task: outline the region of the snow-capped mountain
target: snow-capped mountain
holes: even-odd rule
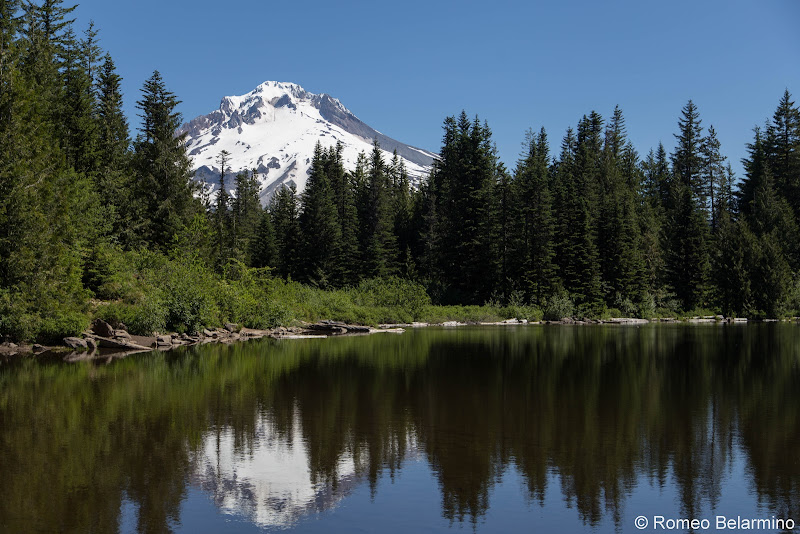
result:
[[[241,170],[257,169],[262,185],[261,199],[264,204],[280,185],[295,183],[299,192],[304,188],[315,146],[318,141],[326,148],[340,142],[344,145],[343,158],[346,169],[354,169],[359,152],[371,153],[373,140],[377,138],[388,164],[394,150],[403,160],[413,183],[428,173],[435,157],[432,153],[401,143],[378,132],[361,121],[338,100],[326,94],[312,94],[296,84],[267,81],[246,95],[226,97],[222,99],[219,109],[182,125],[180,132],[187,132],[187,148],[196,169],[195,179],[217,186],[219,181],[218,156],[223,149],[230,153],[229,167],[234,175]],[[226,183],[226,188],[234,186],[232,177]]]

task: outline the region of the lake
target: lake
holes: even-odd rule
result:
[[[166,353],[147,353],[123,359],[66,364],[57,359],[16,358],[0,362],[0,532],[127,532],[225,533],[276,532],[625,532],[737,530],[749,525],[759,532],[781,532],[800,520],[800,327],[791,324],[677,325],[631,326],[543,326],[424,328],[396,334],[305,340],[262,340],[230,346],[205,345]]]

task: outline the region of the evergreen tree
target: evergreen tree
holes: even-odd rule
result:
[[[717,216],[717,220],[725,213],[732,213],[735,209],[736,204],[735,200],[734,185],[737,181],[730,163],[728,163],[725,169],[722,182],[719,189]]]
[[[267,267],[277,268],[279,264],[279,256],[276,235],[272,220],[274,215],[267,209],[262,211],[259,223],[252,241],[250,245],[250,251],[251,265],[258,268]]]
[[[84,38],[80,40],[80,56],[82,60],[82,66],[92,84],[94,90],[97,80],[100,61],[103,56],[103,52],[99,44],[98,31],[95,27],[93,19],[84,32]],[[98,96],[95,91],[92,96]]]
[[[398,165],[394,166],[392,171],[391,202],[391,210],[393,218],[393,231],[397,241],[397,249],[401,255],[399,269],[401,275],[408,278],[414,278],[417,272],[415,260],[411,250],[414,242],[412,216],[413,218],[413,197],[409,179],[404,162],[400,160]]]
[[[17,59],[17,39],[23,18],[20,14],[21,0],[6,0],[0,3],[0,79],[6,79],[10,72],[11,66],[15,64]]]
[[[76,47],[72,26],[75,20],[67,18],[78,6],[64,8],[62,0],[44,0],[40,6],[29,2],[24,3],[23,41],[20,48],[25,51],[20,64],[22,71],[28,80],[34,84],[39,98],[40,111],[42,118],[50,123],[58,137],[63,131],[61,121],[65,105],[64,91],[65,87],[62,72],[69,50]]]
[[[344,170],[343,153],[344,147],[340,142],[323,152],[324,167],[326,175],[330,181],[340,227],[341,240],[340,257],[338,263],[339,269],[334,275],[343,285],[356,284],[360,270],[360,260],[358,220],[357,208],[355,202],[355,193],[350,175]]]
[[[61,143],[68,162],[74,169],[94,179],[98,172],[100,165],[98,122],[96,116],[97,105],[95,88],[91,74],[87,67],[92,61],[84,47],[77,42],[72,31],[67,31],[69,47],[65,49],[64,68],[64,102],[60,109],[59,124]]]
[[[470,121],[463,110],[457,121],[454,117],[448,117],[444,123],[445,134],[439,160],[434,167],[432,181],[439,231],[438,249],[435,253],[447,292],[446,299],[455,302],[483,303],[492,295],[497,273],[497,256],[494,249],[495,215],[495,189],[498,179],[498,165],[496,151],[491,140],[491,130],[476,117],[474,121]]]
[[[621,229],[618,278],[615,293],[618,299],[614,304],[619,304],[620,300],[630,305],[625,311],[634,312],[632,305],[643,300],[646,284],[646,277],[644,253],[644,242],[642,234],[642,223],[640,219],[642,174],[638,154],[631,143],[627,142],[622,150],[619,163],[622,180],[622,190],[619,195],[621,201],[619,217]]]
[[[362,151],[358,155],[355,167],[349,177],[353,193],[353,201],[356,213],[359,260],[360,263],[364,255],[364,248],[367,236],[365,220],[366,221],[368,217],[369,201],[370,196],[369,189],[368,170],[370,163],[366,153]],[[360,265],[358,271],[359,276],[363,275],[363,265]]]
[[[526,148],[515,172],[513,194],[513,216],[518,222],[515,234],[519,237],[515,241],[513,255],[514,265],[510,268],[511,277],[523,281],[523,289],[528,301],[541,304],[554,293],[558,286],[555,261],[555,223],[552,211],[552,201],[549,183],[549,147],[545,131],[543,127],[537,135],[529,131],[526,138]]]
[[[686,311],[705,303],[709,267],[707,211],[705,207],[705,195],[702,177],[702,156],[701,152],[702,134],[698,110],[690,100],[682,111],[682,116],[679,122],[679,132],[675,137],[679,141],[672,156],[673,169],[671,209],[668,214],[667,233],[667,270],[671,287]]]
[[[602,136],[602,118],[593,111],[589,118],[584,116],[580,122],[576,136],[573,130],[569,128],[562,142],[562,151],[554,173],[554,189],[556,193],[557,212],[562,216],[558,227],[557,252],[560,272],[565,288],[584,313],[597,314],[602,307],[601,277],[597,243],[598,192]]]
[[[798,229],[796,220],[787,201],[777,193],[772,175],[768,167],[757,181],[749,221],[754,234],[762,239],[769,235],[774,242],[778,244],[785,261],[789,261],[792,266],[798,266]]]
[[[606,130],[599,172],[599,216],[597,222],[597,243],[606,303],[622,308],[626,312],[632,311],[633,303],[641,300],[643,266],[641,258],[639,226],[636,213],[637,197],[641,182],[637,153],[627,141],[623,117],[620,108],[616,107]]]
[[[81,259],[94,230],[98,225],[95,197],[86,179],[67,165],[53,121],[53,111],[62,103],[50,100],[61,96],[58,76],[48,80],[36,76],[45,72],[58,73],[54,54],[37,54],[31,50],[30,37],[35,37],[41,46],[43,32],[32,24],[35,6],[27,6],[25,25],[21,26],[16,10],[17,3],[9,3],[0,8],[2,39],[2,65],[0,69],[0,162],[0,255],[0,338],[53,340],[66,332],[77,333],[86,325],[84,313],[88,295],[81,283],[82,268]],[[40,83],[45,81],[50,84],[47,91]]]
[[[659,143],[658,149],[655,152],[651,149],[647,157],[642,164],[644,174],[643,195],[654,208],[658,211],[663,211],[669,207],[671,175],[666,152],[663,143]]]
[[[792,284],[792,274],[784,253],[782,244],[777,232],[774,231],[763,235],[759,239],[758,246],[750,248],[755,252],[756,262],[750,273],[751,286],[753,294],[753,305],[756,311],[756,315],[763,315],[770,318],[780,318],[784,313]]]
[[[387,168],[378,142],[375,139],[369,162],[365,192],[362,225],[363,274],[367,277],[385,277],[397,273],[398,252],[390,201],[389,177],[387,175]]]
[[[232,220],[230,210],[230,194],[225,182],[226,175],[230,170],[229,166],[230,154],[227,150],[222,150],[217,157],[217,161],[220,169],[219,188],[216,198],[214,216],[216,229],[217,243],[216,251],[218,266],[224,265],[231,256],[233,251],[233,237]]]
[[[437,209],[437,198],[435,193],[434,176],[433,171],[420,185],[419,189],[414,198],[411,223],[413,239],[411,246],[412,255],[419,270],[419,275],[426,283],[429,292],[436,302],[440,300],[440,291],[436,286],[441,284],[442,277],[439,270],[441,260],[438,255],[442,248],[441,239],[442,231]]]
[[[690,99],[682,109],[682,114],[679,120],[679,133],[675,135],[677,145],[672,157],[673,173],[680,184],[690,187],[693,197],[693,201],[700,209],[704,209],[707,196],[707,188],[702,177],[702,173],[704,164],[702,150],[704,138],[702,131],[701,122],[697,108]]]
[[[321,287],[327,287],[337,282],[333,278],[340,268],[341,232],[333,192],[330,181],[325,171],[325,160],[322,148],[318,141],[315,149],[305,189],[301,196],[302,209],[299,220],[303,244],[302,248],[303,276],[305,280]]]
[[[800,111],[791,99],[791,95],[787,89],[783,95],[775,112],[772,121],[766,128],[766,144],[767,161],[774,178],[777,190],[789,203],[796,217],[800,216]]]
[[[98,105],[99,138],[100,168],[102,174],[107,175],[115,171],[122,171],[128,165],[130,146],[130,140],[127,120],[122,109],[123,97],[121,90],[122,79],[116,72],[114,62],[110,55],[106,54],[99,70],[97,79]],[[111,180],[103,180],[102,184],[106,187],[112,185]]]
[[[279,187],[271,201],[268,210],[270,214],[275,237],[276,257],[274,266],[282,277],[298,279],[300,275],[301,232],[299,222],[299,212],[298,199],[295,187],[293,183],[290,187],[284,186]]]
[[[723,211],[719,219],[717,236],[715,244],[712,269],[716,298],[724,315],[730,317],[745,316],[749,315],[754,311],[751,285],[751,272],[754,264],[753,255],[757,255],[758,241],[749,228],[745,220],[735,220],[729,213]]]
[[[666,282],[665,271],[664,241],[666,224],[666,212],[672,208],[670,190],[671,185],[669,164],[663,144],[659,143],[657,151],[650,150],[648,156],[641,164],[643,177],[642,195],[644,200],[639,209],[640,233],[642,240],[642,254],[644,274],[644,281],[646,289],[651,296],[660,293]]]
[[[106,54],[97,76],[97,88],[98,98],[96,114],[97,118],[97,142],[98,168],[95,180],[100,198],[101,206],[111,227],[111,233],[125,243],[129,243],[135,240],[130,233],[130,222],[135,215],[131,212],[131,154],[128,124],[122,109],[121,77],[116,73],[114,63],[110,55]]]
[[[248,264],[252,262],[251,253],[257,232],[266,217],[262,215],[260,200],[260,184],[256,170],[248,171],[242,171],[236,174],[235,187],[236,194],[233,200],[232,219],[233,250],[235,257]]]
[[[767,153],[762,131],[759,127],[754,127],[754,138],[753,142],[747,144],[748,157],[742,160],[742,162],[745,172],[745,176],[735,194],[736,198],[736,206],[738,211],[745,215],[751,214],[756,189],[759,181],[768,171]]]
[[[503,300],[507,302],[518,284],[515,272],[520,264],[524,242],[516,232],[519,225],[518,214],[520,206],[520,199],[516,198],[516,182],[504,167],[498,174],[498,181],[496,189],[497,199],[497,221],[498,243],[497,249],[499,264],[499,282],[498,289]]]
[[[712,233],[716,231],[717,225],[717,217],[719,210],[720,195],[724,194],[723,190],[726,186],[725,165],[724,167],[725,158],[720,151],[720,143],[716,135],[713,125],[709,127],[707,136],[703,140],[700,147],[702,161],[704,189],[708,199],[707,207],[710,213],[711,227]]]
[[[173,93],[168,91],[159,72],[155,71],[142,87],[142,99],[137,102],[137,107],[141,112],[142,124],[135,143],[135,161],[134,165],[137,181],[132,201],[137,205],[137,233],[144,242],[161,250],[173,237],[202,208],[192,194],[196,188],[191,179],[191,162],[186,152],[184,141],[185,134],[179,135],[175,134],[181,123],[181,114],[175,110],[179,102]]]
[[[37,5],[32,2],[24,2],[23,28],[26,53],[23,59],[23,64],[27,73],[33,74],[32,79],[41,85],[49,81],[41,76],[57,76],[67,49],[74,45],[74,37],[71,33],[71,28],[75,20],[67,18],[79,6],[63,7],[63,0],[43,0],[42,5]]]

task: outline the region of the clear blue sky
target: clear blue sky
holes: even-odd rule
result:
[[[224,0],[138,0],[134,2],[83,0],[76,13],[80,30],[93,18],[100,32],[101,46],[111,53],[124,80],[126,107],[133,128],[139,125],[134,104],[143,81],[157,68],[182,102],[180,109],[186,120],[216,109],[222,96],[246,93],[265,80],[294,81],[313,93],[326,92],[337,98],[367,124],[397,139],[438,153],[444,118],[464,110],[489,122],[502,160],[513,169],[527,128],[546,127],[555,152],[565,131],[593,108],[608,118],[616,104],[622,106],[630,137],[642,156],[660,141],[671,151],[681,107],[691,98],[698,106],[704,127],[713,124],[738,175],[752,128],[771,116],[786,87],[800,102],[800,0],[725,0],[508,2],[500,0],[481,2],[436,0],[393,2]]]

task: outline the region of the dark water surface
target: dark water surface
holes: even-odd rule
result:
[[[646,532],[686,532],[685,520],[709,521],[694,530],[718,532],[719,520],[769,520],[762,532],[781,531],[779,520],[800,522],[800,328],[796,325],[751,325],[599,327],[538,326],[408,330],[405,334],[313,340],[266,340],[233,346],[206,346],[165,354],[145,354],[107,364],[42,362],[29,358],[0,363],[0,532],[139,532],[244,533],[283,530],[306,532],[635,532],[637,516],[647,520]]]

